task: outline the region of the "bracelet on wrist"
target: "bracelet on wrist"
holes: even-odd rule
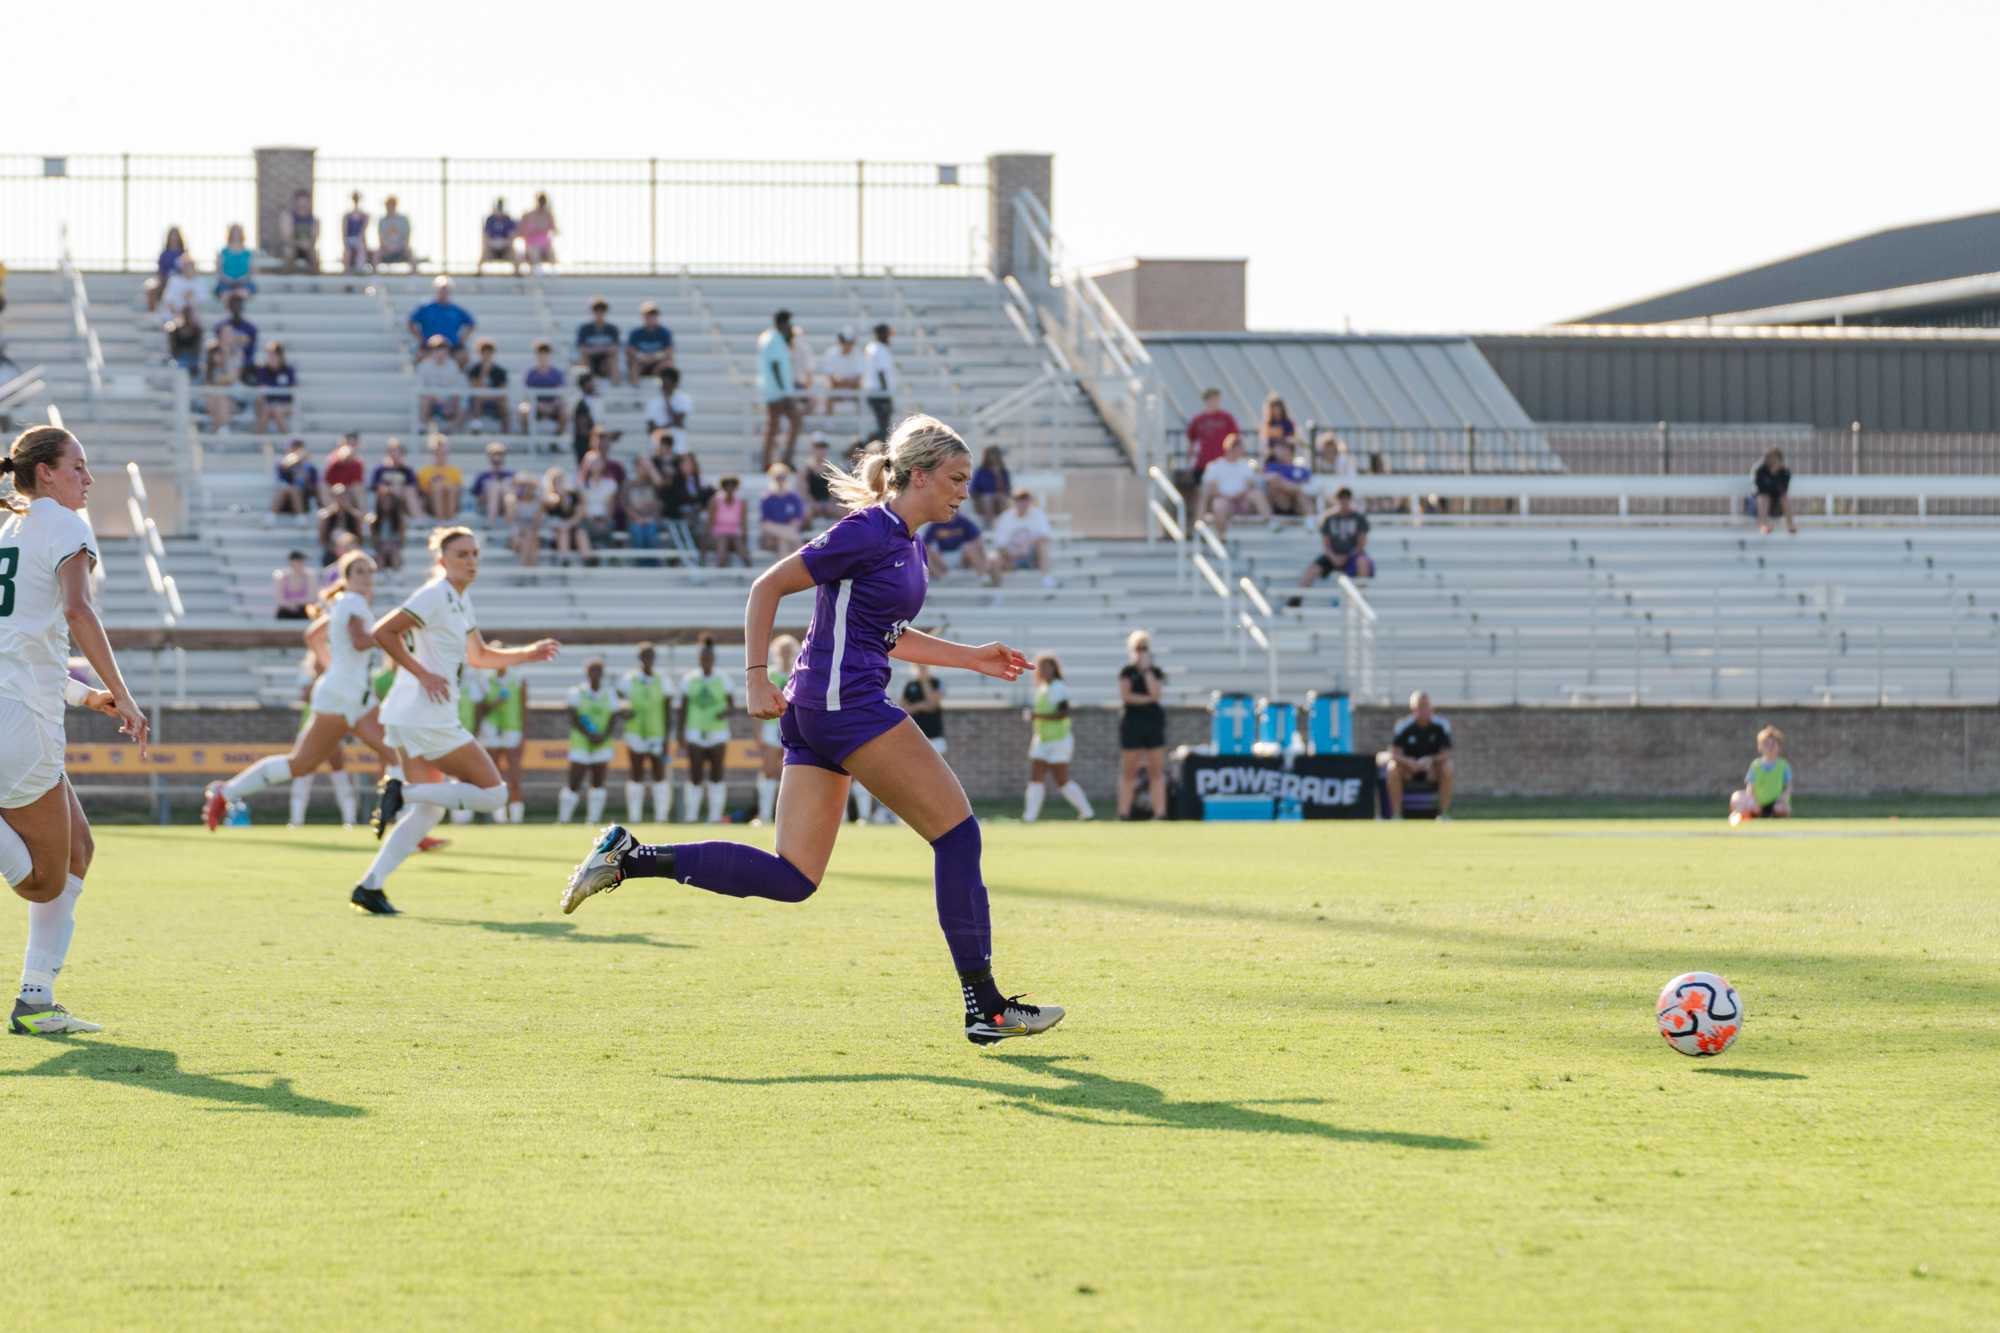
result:
[[[744,667],[745,672],[755,671],[761,669],[766,669],[769,663],[761,663]]]

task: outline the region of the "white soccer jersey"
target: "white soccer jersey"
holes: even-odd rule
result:
[[[335,683],[327,687],[339,698],[364,699],[368,692],[373,650],[354,648],[348,622],[358,621],[364,634],[372,628],[374,621],[369,602],[356,592],[347,591],[337,596],[328,611],[329,626],[327,640],[329,664],[323,678]]]
[[[59,725],[63,720],[69,651],[69,635],[58,571],[73,555],[84,554],[94,566],[99,557],[95,537],[82,515],[45,496],[32,500],[25,514],[9,513],[0,527],[0,696],[19,701],[37,715]]]
[[[399,608],[410,613],[418,623],[406,633],[406,645],[422,667],[447,679],[452,690],[445,702],[432,702],[411,672],[399,671],[379,714],[385,724],[416,728],[454,728],[460,725],[456,699],[460,671],[466,662],[468,636],[476,627],[476,617],[468,594],[457,592],[441,574],[415,591]]]

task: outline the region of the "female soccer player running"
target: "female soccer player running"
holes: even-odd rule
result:
[[[972,468],[968,446],[951,428],[926,415],[905,418],[886,445],[873,445],[854,476],[829,466],[828,483],[851,512],[825,532],[759,576],[744,612],[748,712],[760,719],[780,718],[785,761],[776,810],[777,854],[729,841],[640,846],[622,826],[608,827],[573,875],[560,903],[564,912],[632,877],[664,877],[724,895],[801,902],[817,889],[839,832],[852,776],[866,785],[934,848],[936,909],[961,983],[965,1036],[979,1045],[1043,1032],[1061,1020],[1064,1010],[1003,996],[993,981],[987,893],[980,874],[981,837],[962,787],[907,714],[887,699],[891,659],[965,668],[1008,681],[1028,666],[1022,654],[998,642],[975,646],[950,642],[907,628],[921,610],[928,581],[924,548],[915,535],[925,524],[951,517],[966,500]],[[816,587],[813,619],[783,696],[770,683],[768,649],[776,608],[783,596]]]
[[[204,796],[203,821],[211,832],[221,826],[229,808],[272,785],[308,777],[337,754],[342,741],[352,733],[381,755],[385,766],[395,763],[377,716],[369,669],[375,643],[371,634],[374,618],[370,605],[376,571],[375,561],[365,552],[351,551],[339,560],[337,580],[321,595],[330,605],[305,633],[314,652],[324,650],[328,664],[311,689],[309,721],[288,755],[271,756],[253,764],[226,781],[209,785]],[[341,802],[343,817],[348,818],[352,797]]]
[[[450,809],[490,813],[504,806],[508,793],[492,758],[459,721],[455,685],[462,666],[495,669],[554,659],[560,647],[552,638],[513,650],[485,642],[478,629],[468,589],[478,576],[480,551],[478,537],[465,526],[435,529],[428,543],[435,560],[435,575],[373,627],[374,642],[400,668],[380,711],[389,744],[400,752],[411,783],[393,774],[384,779],[373,827],[379,840],[393,822],[394,826],[350,901],[358,910],[379,915],[398,914],[383,892],[386,879]]]
[[[29,927],[21,983],[8,1026],[13,1033],[37,1035],[101,1031],[100,1025],[74,1017],[54,1001],[54,983],[73,937],[75,907],[94,852],[89,825],[64,772],[64,705],[77,704],[121,718],[121,731],[145,749],[149,726],[123,682],[105,631],[91,603],[90,569],[99,559],[94,535],[81,515],[92,479],[80,441],[61,427],[41,426],[22,431],[0,462],[0,477],[11,477],[14,491],[0,500],[7,517],[0,524],[0,874],[29,905]],[[92,691],[67,675],[71,639],[108,688]]]
[[[769,825],[774,815],[776,794],[782,773],[783,755],[782,727],[778,719],[770,719],[759,723],[759,775],[756,781],[758,811],[755,822]],[[782,693],[792,673],[800,648],[799,640],[787,634],[774,637],[769,646],[771,663],[768,674],[771,685]]]

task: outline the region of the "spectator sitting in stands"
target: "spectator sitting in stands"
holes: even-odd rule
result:
[[[1366,550],[1370,524],[1367,516],[1353,509],[1353,492],[1343,485],[1336,493],[1334,507],[1321,522],[1320,529],[1324,549],[1301,573],[1297,587],[1307,588],[1322,579],[1338,574],[1353,578],[1373,578],[1376,565]],[[1292,595],[1286,605],[1296,608],[1302,604],[1302,596]]]
[[[1202,397],[1202,411],[1189,421],[1185,432],[1193,451],[1183,490],[1198,488],[1208,465],[1223,455],[1230,440],[1240,433],[1236,419],[1221,407],[1221,390],[1211,388],[1204,391]]]
[[[1789,487],[1792,477],[1781,450],[1774,447],[1767,452],[1754,474],[1757,514],[1761,533],[1768,536],[1772,530],[1771,518],[1782,515],[1790,535],[1797,535],[1797,528],[1789,498]]]
[[[225,245],[218,253],[214,295],[218,301],[225,301],[232,293],[244,297],[254,296],[257,289],[251,275],[254,257],[245,241],[245,232],[241,224],[231,224],[227,230]]]
[[[662,514],[665,521],[682,523],[699,546],[704,544],[706,536],[706,507],[715,492],[702,481],[698,460],[691,451],[673,454],[673,472],[661,492]]]
[[[194,311],[193,303],[189,302],[181,307],[175,317],[166,324],[164,330],[167,354],[171,361],[182,368],[193,379],[206,380],[201,370],[206,331]]]
[[[417,484],[425,512],[432,518],[442,521],[456,517],[461,507],[463,491],[463,472],[451,462],[448,441],[444,434],[433,431],[427,441],[432,461],[417,472]]]
[[[474,480],[472,487],[472,498],[488,523],[497,523],[503,518],[515,473],[507,466],[508,452],[504,444],[496,440],[488,443],[484,450],[487,466]]]
[[[1041,571],[1043,588],[1055,588],[1056,580],[1051,569],[1052,524],[1036,503],[1034,495],[1026,489],[1017,489],[1013,494],[1011,507],[999,516],[992,528],[993,544],[987,563],[988,580],[997,587],[1011,570],[1032,568]]]
[[[192,255],[183,253],[177,261],[176,266],[166,277],[158,293],[160,306],[169,316],[195,304],[200,298],[195,262]]]
[[[619,383],[621,331],[606,318],[610,303],[602,296],[592,299],[590,307],[592,319],[579,325],[575,335],[575,364],[588,374],[600,377],[613,384]]]
[[[368,476],[368,490],[379,499],[385,485],[391,482],[404,489],[406,504],[408,495],[417,489],[417,475],[408,463],[402,442],[397,437],[389,437],[385,442],[383,462],[374,467]]]
[[[1248,460],[1241,436],[1231,436],[1221,457],[1210,463],[1204,471],[1202,488],[1197,510],[1216,532],[1219,537],[1226,536],[1229,524],[1234,517],[1246,513],[1267,519],[1271,512],[1256,471]]]
[[[655,550],[660,545],[660,523],[662,507],[652,468],[643,464],[621,488],[618,503],[623,512],[630,550]]]
[[[232,293],[224,300],[228,316],[217,324],[215,333],[216,339],[246,368],[254,367],[259,335],[256,325],[243,316],[245,300],[240,293]]]
[[[605,399],[595,375],[584,373],[577,378],[576,400],[571,419],[572,452],[579,462],[590,446],[593,433],[604,419],[606,410]]]
[[[1319,472],[1329,474],[1340,484],[1349,484],[1361,475],[1356,460],[1344,441],[1332,429],[1319,432],[1316,444],[1317,457],[1314,468]]]
[[[1447,720],[1435,714],[1428,694],[1418,690],[1410,698],[1410,714],[1397,723],[1389,749],[1377,754],[1377,762],[1384,772],[1391,819],[1402,819],[1405,788],[1413,784],[1437,790],[1437,818],[1441,823],[1449,821],[1454,779],[1451,730]]]
[[[658,376],[675,364],[673,337],[671,330],[661,322],[659,307],[655,302],[645,301],[640,307],[641,324],[628,332],[626,349],[627,381],[636,385],[641,379]]]
[[[989,445],[983,450],[980,463],[973,473],[969,490],[974,510],[978,517],[990,523],[996,520],[1006,510],[1012,489],[1011,480],[1002,449],[996,445]]]
[[[826,389],[822,407],[823,413],[832,414],[836,401],[851,402],[857,415],[861,408],[861,394],[864,366],[862,353],[856,341],[856,329],[849,323],[838,331],[836,344],[825,351],[820,360],[819,371]]]
[[[805,327],[795,321],[790,329],[789,342],[793,366],[795,395],[801,415],[810,412],[814,401],[812,390],[814,384],[816,359],[812,350]]]
[[[264,362],[256,371],[257,396],[255,429],[259,432],[285,433],[289,431],[293,401],[292,391],[297,382],[295,368],[288,362],[284,344],[275,338],[267,347]]]
[[[418,396],[418,424],[420,428],[429,427],[433,421],[442,419],[446,430],[456,429],[460,419],[466,376],[452,363],[450,347],[442,334],[433,334],[429,338],[415,369],[415,390]]]
[[[1263,419],[1260,425],[1260,442],[1266,454],[1277,440],[1295,441],[1297,431],[1283,400],[1276,392],[1268,394],[1264,404]]]
[[[587,549],[609,545],[614,527],[614,512],[621,484],[608,474],[603,456],[593,449],[586,453],[580,464],[577,491],[580,498],[583,526],[590,540]]]
[[[274,489],[270,511],[275,515],[290,515],[302,518],[313,513],[318,504],[319,488],[319,470],[311,463],[309,452],[303,440],[293,439],[274,466]]]
[[[978,577],[986,576],[988,560],[981,538],[981,529],[962,508],[951,517],[928,525],[922,533],[929,572],[933,579],[943,578],[953,562],[949,557],[958,556],[957,563]]]
[[[806,513],[808,523],[822,519],[837,520],[847,512],[845,506],[833,498],[826,473],[829,460],[827,439],[824,434],[816,432],[811,439],[809,459],[804,474]]]
[[[706,519],[709,545],[717,568],[726,568],[732,554],[746,567],[750,564],[746,535],[746,504],[739,494],[740,479],[733,474],[720,477],[718,491],[709,497]]]
[[[307,565],[306,552],[293,550],[288,553],[286,565],[272,570],[276,620],[304,620],[308,618],[307,606],[314,600],[316,590],[312,574]]]
[[[802,419],[799,405],[793,395],[794,374],[791,361],[790,338],[791,312],[781,308],[774,313],[772,326],[762,331],[757,340],[757,367],[758,391],[766,411],[762,466],[768,467],[780,458],[778,438],[781,423],[787,427],[782,457],[788,463],[792,460]]]
[[[582,525],[581,498],[560,466],[548,468],[544,476],[542,491],[543,514],[552,522],[554,547],[560,562],[566,564],[571,555],[587,557],[591,550],[589,538]]]
[[[322,470],[322,484],[327,487],[338,485],[360,488],[366,473],[359,451],[360,439],[359,433],[350,431],[344,434],[340,442],[330,454]]]
[[[495,361],[496,347],[491,338],[480,338],[476,344],[477,359],[465,372],[469,390],[465,397],[465,423],[468,428],[477,428],[482,421],[490,419],[498,430],[505,432],[509,423],[508,399],[506,393],[507,371]]]
[[[319,236],[319,221],[313,212],[310,191],[302,189],[294,191],[289,209],[280,218],[280,254],[287,271],[301,267],[308,272],[318,272],[319,266],[317,247]]]
[[[483,221],[481,254],[474,272],[482,274],[486,263],[493,262],[512,264],[516,278],[521,275],[521,265],[516,246],[517,222],[507,213],[504,198],[496,198],[492,210]]]
[[[411,225],[408,217],[398,211],[398,198],[389,194],[384,201],[384,213],[377,225],[378,248],[374,261],[378,267],[393,264],[406,264],[414,273],[416,266],[416,259],[411,249]]]
[[[889,324],[882,323],[874,326],[873,339],[863,350],[865,400],[876,421],[876,428],[869,438],[875,441],[885,441],[889,434],[894,408],[894,397],[898,389],[899,376],[891,346],[894,331]]]
[[[227,345],[220,341],[211,341],[207,347],[202,378],[211,430],[218,435],[227,435],[236,413],[250,406],[254,396],[254,371],[239,362]]]
[[[402,564],[402,549],[412,505],[413,486],[404,480],[408,469],[386,473],[378,467],[379,484],[374,487],[375,509],[369,520],[369,527],[378,564],[382,569],[399,569]]]
[[[495,487],[505,494],[505,510],[510,529],[509,545],[516,552],[521,566],[532,567],[538,564],[541,545],[541,530],[546,515],[542,499],[542,490],[533,477],[527,474],[516,474],[502,487]],[[557,478],[560,479],[560,469],[556,469]]]
[[[1304,516],[1308,509],[1306,489],[1311,479],[1311,469],[1294,460],[1293,443],[1288,439],[1279,439],[1271,445],[1263,466],[1263,483],[1273,514],[1289,516]]]
[[[669,364],[658,372],[658,390],[645,406],[645,421],[649,436],[657,445],[663,443],[668,450],[678,450],[693,406],[690,396],[680,388],[680,371]]]
[[[372,265],[373,257],[367,245],[366,234],[370,217],[363,207],[361,194],[358,190],[351,193],[351,208],[342,218],[342,265],[344,273],[353,274],[365,272]]]
[[[359,538],[354,532],[342,530],[335,533],[331,545],[320,553],[323,565],[320,575],[320,585],[322,589],[329,587],[342,577],[338,561],[350,552],[359,548]]]
[[[361,504],[361,496],[358,490],[345,484],[331,484],[327,490],[327,500],[318,513],[318,535],[323,561],[330,565],[340,551],[337,540],[341,534],[348,535],[356,545],[365,526],[366,517]]]
[[[441,274],[433,280],[433,300],[413,309],[406,324],[420,352],[429,346],[432,338],[443,337],[453,359],[463,368],[467,358],[465,342],[472,336],[476,324],[471,312],[453,302],[454,288],[449,277]]]
[[[178,310],[183,301],[174,300],[167,286],[174,276],[182,272],[181,261],[189,255],[180,229],[177,225],[169,227],[156,264],[156,278],[145,286],[146,307],[149,312],[164,307],[169,311]]]
[[[589,441],[589,452],[595,452],[606,475],[614,482],[622,487],[628,472],[623,464],[613,457],[616,444],[622,437],[622,431],[612,430],[600,426],[593,428]]]
[[[800,545],[805,515],[805,502],[793,488],[792,469],[779,462],[766,471],[770,489],[760,502],[759,549],[788,554]]]
[[[555,421],[558,435],[569,431],[569,409],[561,391],[568,381],[565,371],[552,363],[552,345],[543,339],[533,344],[534,364],[524,375],[523,384],[531,393],[531,397],[520,404],[521,427],[523,434],[532,433],[533,423],[543,420]]]
[[[546,193],[537,193],[535,200],[535,206],[519,218],[518,227],[523,259],[538,271],[542,264],[557,262],[553,246],[553,236],[559,233]]]

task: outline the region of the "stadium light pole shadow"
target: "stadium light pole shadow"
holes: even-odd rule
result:
[[[908,1082],[977,1091],[1005,1098],[1008,1104],[1029,1113],[1109,1129],[1155,1128],[1291,1135],[1400,1147],[1459,1151],[1480,1149],[1481,1142],[1458,1137],[1387,1130],[1355,1129],[1256,1108],[1272,1105],[1323,1105],[1326,1099],[1306,1098],[1180,1101],[1151,1085],[1072,1067],[1071,1062],[1087,1062],[1088,1056],[999,1055],[990,1058],[1024,1072],[1046,1074],[1062,1081],[1055,1086],[931,1074],[841,1074],[752,1077],[673,1075],[680,1080],[738,1086],[830,1085]],[[1137,1124],[1106,1119],[1102,1115],[1125,1115],[1140,1118]]]
[[[217,1103],[216,1109],[258,1110],[312,1118],[356,1118],[369,1114],[364,1108],[303,1095],[293,1090],[289,1077],[277,1076],[265,1087],[180,1070],[176,1052],[104,1042],[55,1037],[35,1039],[59,1043],[63,1049],[43,1062],[25,1070],[0,1071],[0,1078],[82,1078]]]
[[[650,935],[634,932],[615,934],[586,934],[572,921],[507,921],[410,915],[409,919],[429,924],[480,929],[495,933],[531,938],[557,940],[576,944],[625,945],[664,949],[693,949],[699,946],[657,939]]]

